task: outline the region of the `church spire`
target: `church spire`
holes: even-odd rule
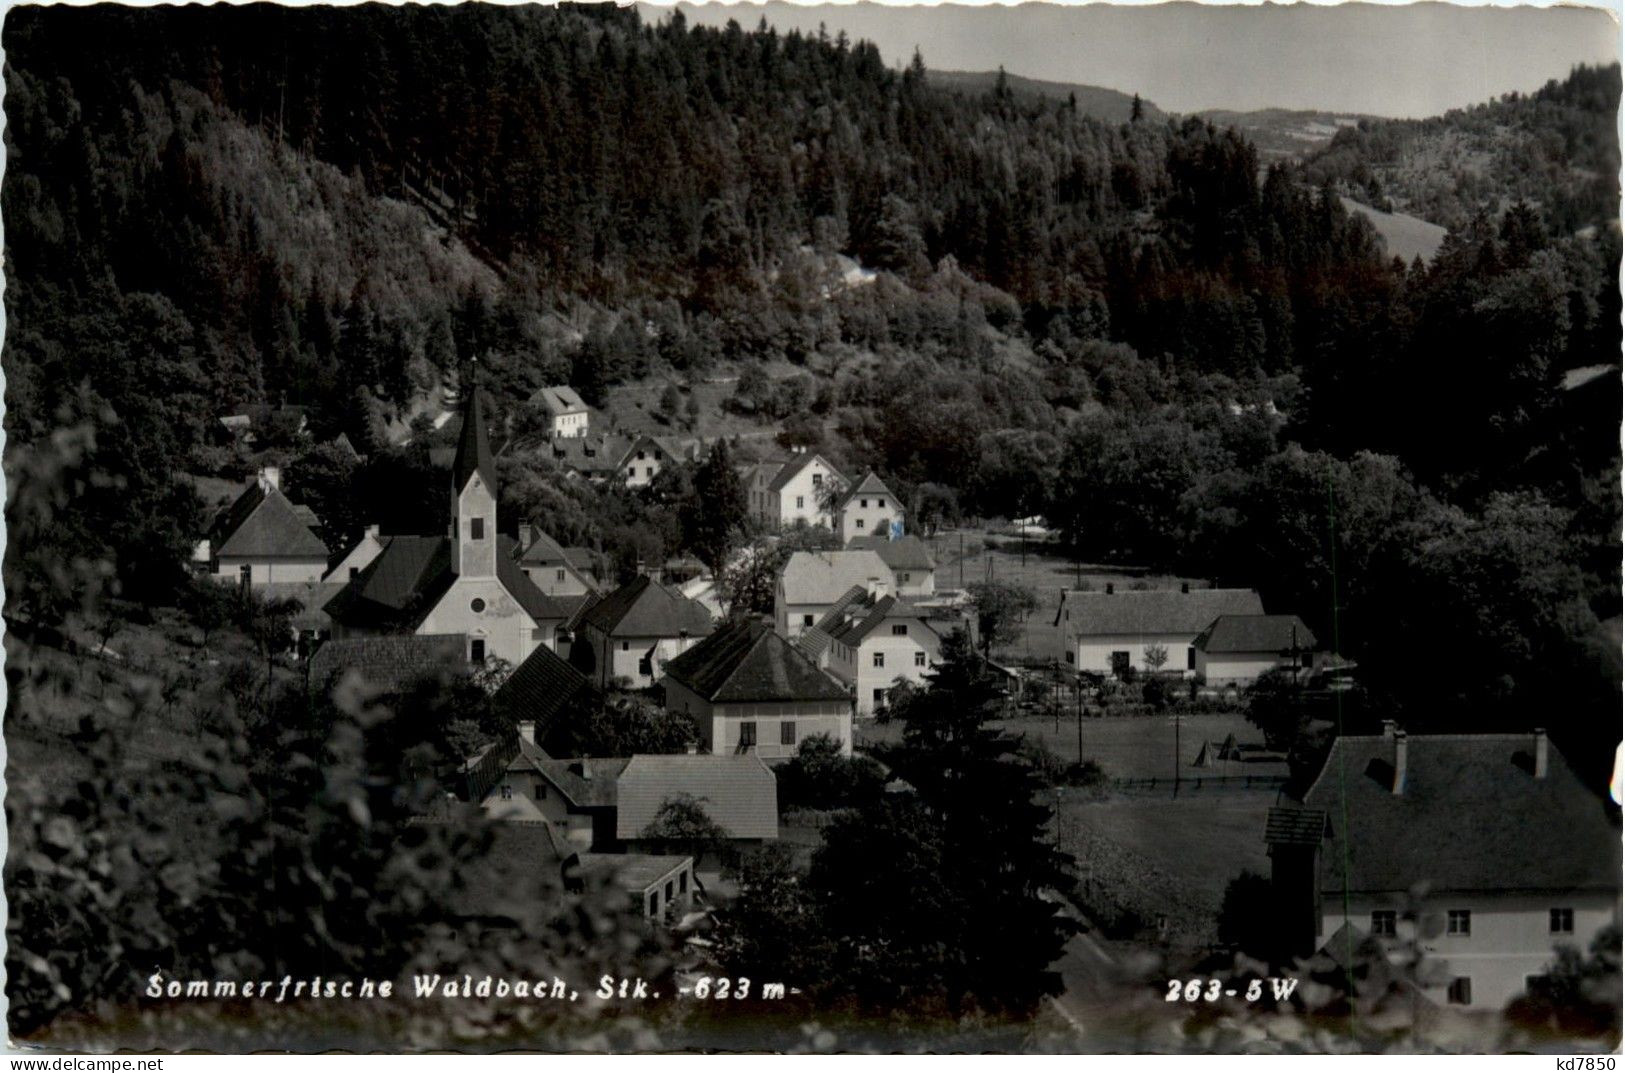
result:
[[[454,495],[460,494],[467,486],[470,477],[477,472],[488,488],[495,492],[495,469],[490,448],[485,411],[478,389],[470,376],[462,410],[462,425],[452,471]]]

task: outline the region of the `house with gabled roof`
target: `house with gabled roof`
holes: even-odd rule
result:
[[[639,488],[649,485],[664,467],[695,461],[696,449],[694,444],[680,442],[671,438],[644,434],[636,437],[626,449],[617,463],[615,471],[628,487]]]
[[[617,779],[616,835],[631,852],[665,848],[642,837],[664,803],[686,796],[697,801],[730,840],[744,844],[757,844],[778,838],[778,806],[776,777],[759,756],[752,754],[715,755],[702,753],[666,755],[639,754],[633,757]]]
[[[507,676],[492,696],[492,706],[499,716],[528,730],[528,735],[535,743],[546,743],[555,729],[560,729],[564,721],[578,713],[590,690],[588,680],[567,659],[544,646],[539,646]]]
[[[347,551],[330,565],[322,581],[344,583],[354,578],[382,552],[384,544],[379,525],[367,525],[364,530],[362,537]]]
[[[1119,591],[1113,583],[1101,591],[1064,590],[1054,623],[1060,632],[1062,661],[1076,671],[1120,675],[1131,668],[1142,672],[1156,669],[1146,660],[1149,652],[1161,649],[1166,657],[1159,670],[1194,675],[1197,667],[1196,638],[1221,615],[1260,615],[1264,610],[1259,594],[1249,589],[1198,588],[1185,583],[1178,589]]]
[[[597,581],[590,571],[583,569],[580,554],[574,556],[545,532],[527,522],[520,524],[517,551],[519,565],[525,574],[541,591],[550,596],[579,596],[598,591]]]
[[[1196,677],[1210,685],[1248,685],[1270,670],[1309,672],[1315,666],[1317,647],[1316,637],[1297,615],[1249,615],[1228,614],[1219,616],[1195,638]]]
[[[840,743],[843,755],[851,755],[853,702],[849,690],[763,621],[744,620],[726,625],[668,664],[662,684],[666,709],[687,714],[696,723],[702,750],[718,755],[749,751],[768,759],[790,758],[804,739],[824,734]]]
[[[280,489],[280,469],[267,466],[214,521],[209,531],[194,553],[194,560],[216,579],[257,587],[272,583],[319,582],[327,571],[328,548],[314,530],[319,523],[313,510],[290,502]]]
[[[855,537],[846,544],[847,551],[874,550],[892,572],[893,591],[900,595],[925,596],[935,593],[935,559],[926,543],[917,536],[906,535],[895,538],[871,535]]]
[[[856,537],[878,537],[889,539],[903,535],[904,514],[900,501],[874,471],[869,471],[864,477],[846,491],[835,507],[836,533],[842,544],[847,546]]]
[[[546,823],[561,843],[582,852],[591,849],[610,850],[616,848],[617,779],[629,762],[628,758],[586,758],[560,759],[550,756],[530,736],[528,728],[521,731],[517,746],[503,771],[479,803],[485,814],[493,820],[514,823]]]
[[[635,690],[651,687],[660,678],[668,661],[688,650],[713,631],[713,619],[703,605],[643,575],[595,601],[579,615],[571,660],[601,688],[608,688],[622,681]]]
[[[940,655],[942,631],[927,611],[906,599],[854,585],[816,624],[798,637],[797,648],[853,691],[857,716],[871,715],[886,705],[889,692],[901,682],[920,685]]]
[[[784,529],[807,525],[834,529],[833,505],[848,483],[842,473],[820,454],[799,449],[787,462],[762,463],[747,473],[744,481],[748,507],[759,522],[769,529]]]
[[[551,444],[551,454],[554,462],[568,473],[593,482],[606,481],[615,475],[632,442],[625,436],[589,434],[583,436],[554,439]]]
[[[1380,735],[1337,737],[1316,780],[1297,802],[1270,809],[1264,834],[1272,861],[1272,887],[1291,953],[1322,950],[1340,933],[1348,943],[1372,937],[1400,961],[1405,947],[1420,943],[1424,957],[1423,994],[1438,1004],[1499,1011],[1517,995],[1539,988],[1563,946],[1582,951],[1620,912],[1621,849],[1618,808],[1583,783],[1542,730],[1519,734],[1408,734],[1389,722]]]
[[[536,647],[554,645],[557,628],[566,620],[567,610],[535,586],[518,565],[514,539],[496,532],[496,479],[480,393],[471,389],[464,405],[462,426],[451,472],[451,508],[448,534],[437,536],[392,536],[385,539],[382,551],[325,606],[337,637],[400,633],[464,635],[469,662],[480,664],[495,656],[517,667]]]
[[[775,587],[775,628],[785,637],[794,639],[820,619],[856,585],[871,591],[889,592],[894,574],[877,552],[871,549],[848,549],[833,551],[806,551],[793,553],[780,571]]]
[[[589,409],[574,388],[567,385],[553,385],[543,387],[534,392],[528,401],[530,405],[543,411],[546,415],[549,435],[555,439],[582,438],[588,434],[590,418]]]

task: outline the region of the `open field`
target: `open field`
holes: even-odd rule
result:
[[[1262,733],[1238,713],[1183,716],[1177,732],[1181,778],[1286,774],[1286,762],[1277,754],[1265,752]],[[1173,778],[1177,728],[1169,716],[1110,716],[1082,719],[1083,756],[1098,762],[1113,779]],[[1039,740],[1065,761],[1077,760],[1078,724],[1071,712],[1062,712],[1058,723],[1051,717],[1026,717],[1002,722],[1007,729]],[[1233,733],[1246,758],[1239,761],[1221,761],[1208,768],[1192,767],[1205,742],[1221,743]]]
[[[1383,240],[1390,255],[1400,257],[1408,264],[1419,257],[1425,262],[1431,260],[1441,244],[1447,229],[1408,214],[1383,212],[1345,197],[1341,199],[1346,210],[1367,216]]]
[[[928,541],[938,565],[935,583],[940,590],[993,580],[1021,584],[1033,590],[1038,599],[1039,609],[1026,621],[1021,641],[1007,649],[995,649],[995,658],[1021,661],[1061,659],[1061,633],[1054,624],[1062,590],[1087,585],[1101,591],[1109,582],[1124,590],[1138,583],[1151,588],[1170,588],[1190,579],[1137,572],[1130,567],[1077,562],[1062,554],[1053,543],[1028,538],[1024,557],[1020,537],[993,535],[984,529],[965,529],[941,533]]]

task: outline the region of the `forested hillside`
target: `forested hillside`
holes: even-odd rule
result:
[[[1380,209],[1403,211],[1454,230],[1465,226],[1480,212],[1493,217],[1517,200],[1536,205],[1553,232],[1568,233],[1584,227],[1617,226],[1619,154],[1615,111],[1620,97],[1620,67],[1604,68],[1583,68],[1530,94],[1510,93],[1499,100],[1421,120],[1362,119],[1357,126],[1339,131],[1331,144],[1310,158],[1304,170],[1309,181],[1334,179],[1348,184],[1355,195]]]
[[[596,405],[618,384],[666,379],[675,400],[719,367],[740,376],[732,405],[787,442],[818,446],[848,468],[878,467],[908,498],[915,519],[1047,513],[1079,554],[1255,584],[1328,637],[1337,608],[1344,646],[1386,695],[1425,718],[1519,719],[1533,698],[1566,697],[1573,728],[1618,705],[1618,682],[1597,671],[1598,620],[1619,615],[1618,397],[1561,389],[1567,370],[1619,361],[1618,230],[1576,228],[1615,210],[1617,68],[1464,114],[1475,123],[1520,133],[1487,142],[1486,190],[1429,266],[1395,264],[1338,195],[1365,176],[1333,165],[1428,124],[1349,131],[1308,169],[1262,168],[1254,145],[1199,119],[1106,122],[1039,95],[933,89],[921,62],[897,72],[864,42],[641,22],[629,9],[463,7],[15,9],[6,15],[7,464],[12,486],[56,498],[51,525],[13,528],[7,559],[8,614],[52,618],[86,595],[63,587],[61,565],[87,557],[129,598],[169,600],[203,519],[184,474],[243,475],[215,434],[217,415],[251,401],[305,405],[318,440],[342,431],[369,457],[363,468],[308,452],[289,467],[342,533],[440,499],[427,451],[382,443],[380,425],[474,358],[507,419],[538,384],[568,380]],[[626,562],[685,549],[672,500],[595,492],[557,478],[549,457],[505,452],[501,525],[527,517]],[[1451,667],[1494,669],[1441,680],[1417,656],[1438,651]]]

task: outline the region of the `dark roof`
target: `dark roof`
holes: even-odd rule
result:
[[[851,539],[847,544],[847,550],[874,550],[892,570],[909,570],[932,571],[937,567],[928,547],[918,536],[908,535],[892,540],[884,536],[869,535]]]
[[[709,816],[734,839],[770,839],[778,836],[777,779],[756,754],[735,755],[679,754],[634,756],[618,779],[617,838],[639,839],[665,801],[686,794],[699,800]]]
[[[691,862],[692,858],[682,855],[666,855],[611,853],[584,853],[579,856],[579,874],[584,877],[601,876],[609,883],[628,892],[644,894],[670,875]]]
[[[510,674],[492,697],[493,706],[517,720],[528,720],[536,723],[538,736],[544,738],[556,718],[588,686],[585,677],[560,656],[544,645],[539,645]]]
[[[806,634],[819,635],[802,648],[804,652],[815,657],[821,652],[827,638],[851,647],[858,647],[869,634],[889,618],[899,617],[917,619],[929,625],[926,615],[918,608],[893,596],[876,596],[860,586],[853,586]]]
[[[347,625],[399,630],[415,630],[457,579],[452,567],[450,537],[394,536],[385,538],[382,551],[325,606],[329,617]],[[514,540],[499,535],[496,559],[497,576],[503,587],[536,622],[564,620],[568,612],[558,601],[541,592],[513,559]]]
[[[573,807],[582,809],[616,807],[618,798],[617,780],[630,762],[630,758],[589,758],[563,759],[553,758],[526,742],[522,742],[522,749],[527,749],[530,762],[534,768],[544,774]]]
[[[1310,651],[1316,649],[1316,640],[1313,634],[1296,615],[1261,615],[1220,615],[1195,639],[1194,646],[1208,653],[1284,653],[1301,650]]]
[[[1405,776],[1402,793],[1392,793],[1396,740],[1381,735],[1337,738],[1318,777],[1304,797],[1303,805],[1326,813],[1331,831],[1321,854],[1321,888],[1327,892],[1405,892],[1424,880],[1435,892],[1619,890],[1621,862],[1617,812],[1583,785],[1554,745],[1549,745],[1546,777],[1534,777],[1534,735],[1486,734],[1482,735],[1410,735],[1407,740]]]
[[[616,464],[616,468],[632,460],[633,453],[640,447],[651,447],[674,462],[692,460],[692,452],[680,442],[665,437],[643,434],[632,440],[626,447]]]
[[[318,688],[326,688],[340,675],[353,669],[369,684],[387,691],[395,691],[420,678],[438,674],[460,674],[470,671],[465,648],[465,639],[461,634],[401,635],[333,639],[324,642],[311,657],[308,668],[310,683]]]
[[[301,609],[291,620],[294,629],[326,631],[331,627],[331,620],[325,611],[325,605],[344,585],[340,582],[303,581],[299,582],[272,582],[255,586],[255,593],[266,600],[292,599],[299,602]]]
[[[486,415],[479,390],[471,388],[463,408],[462,422],[457,449],[452,463],[453,491],[460,494],[476,471],[492,495],[496,495],[495,467],[492,461]]]
[[[550,565],[556,563],[570,563],[565,550],[545,532],[536,529],[531,544],[519,551],[519,560],[522,565]]]
[[[600,599],[580,617],[580,623],[594,627],[611,637],[676,637],[684,635],[699,637],[709,634],[713,627],[711,615],[701,604],[668,589],[643,574]]]
[[[794,457],[775,474],[769,485],[769,490],[776,492],[781,490],[814,461],[822,461],[838,479],[844,480],[839,470],[817,453],[803,453]]]
[[[1256,591],[1245,589],[1194,589],[1188,592],[1176,590],[1134,590],[1111,593],[1068,591],[1064,595],[1056,625],[1063,625],[1062,612],[1071,614],[1064,624],[1067,636],[1197,634],[1204,630],[1220,615],[1254,615],[1263,613],[1262,603]]]
[[[564,467],[589,475],[607,474],[615,470],[627,451],[630,441],[624,437],[604,435],[600,436],[589,435],[557,439],[552,442],[552,452],[555,459]]]
[[[869,471],[859,482],[845,493],[838,503],[837,510],[843,507],[853,498],[861,494],[868,495],[883,495],[888,496],[895,500],[895,496],[874,471]]]
[[[847,691],[817,667],[811,659],[761,621],[747,620],[725,626],[666,665],[666,676],[711,702],[786,702],[848,699]]]
[[[588,408],[575,389],[567,385],[544,386],[532,394],[528,400],[531,405],[543,405],[552,415],[560,415],[578,412],[585,412]]]
[[[277,557],[321,559],[325,562],[329,552],[294,505],[276,488],[257,478],[248,485],[233,503],[217,517],[209,535],[214,555],[237,557]]]

